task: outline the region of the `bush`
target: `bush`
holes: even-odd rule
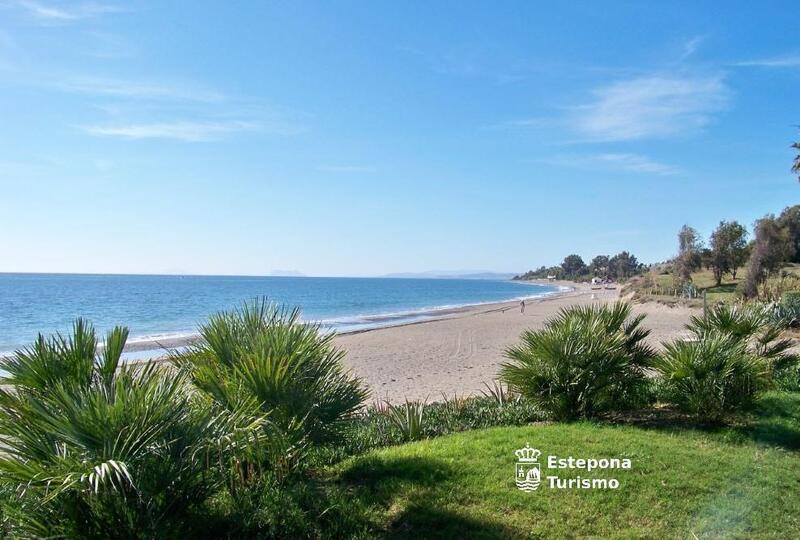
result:
[[[800,327],[800,292],[795,291],[784,294],[780,302],[776,303],[771,306],[771,319],[774,324],[788,328],[796,328]]]
[[[30,347],[0,361],[0,370],[7,373],[1,384],[14,386],[0,391],[0,444],[3,448],[0,466],[2,489],[15,495],[3,499],[5,524],[14,536],[117,537],[181,537],[193,528],[193,512],[218,485],[213,476],[206,474],[209,460],[225,462],[232,448],[243,445],[249,436],[259,431],[252,419],[231,415],[217,416],[191,408],[185,394],[187,378],[181,371],[166,376],[152,363],[136,366],[120,366],[120,358],[129,332],[120,326],[109,332],[101,355],[93,327],[78,319],[70,337],[40,338]]]
[[[227,493],[222,493],[207,510],[207,527],[202,537],[207,538],[267,539],[308,538],[368,538],[374,536],[367,534],[368,524],[353,503],[352,494],[336,485],[311,478],[296,478],[290,483],[279,482],[267,474],[234,498]]]
[[[510,361],[502,366],[501,377],[513,391],[520,394],[557,419],[569,419],[594,416],[600,413],[639,406],[646,393],[642,391],[646,384],[644,370],[654,356],[653,352],[643,341],[650,332],[639,327],[645,316],[631,317],[631,307],[623,302],[610,305],[564,308],[557,317],[547,322],[543,330],[527,331],[522,335],[522,343],[508,350],[506,354]]]
[[[257,300],[237,310],[214,315],[200,329],[200,343],[173,357],[176,364],[189,370],[195,386],[215,404],[225,409],[235,409],[247,403],[260,409],[269,419],[264,425],[266,442],[258,465],[268,469],[280,479],[298,466],[304,453],[314,445],[335,443],[341,440],[342,430],[346,422],[362,405],[368,394],[360,380],[346,373],[341,362],[344,353],[333,346],[333,334],[322,334],[318,326],[301,322],[298,309],[288,310],[263,300]]]
[[[742,345],[750,354],[765,361],[773,375],[796,364],[797,356],[790,352],[792,345],[791,340],[780,337],[786,326],[784,321],[776,321],[773,310],[768,306],[756,304],[749,305],[719,306],[712,310],[704,317],[692,316],[687,328],[699,340],[704,340],[717,335],[725,336]]]
[[[522,399],[516,399],[500,404],[495,398],[483,397],[451,397],[443,396],[443,401],[426,404],[424,411],[424,417],[418,437],[427,438],[440,436],[455,432],[499,426],[517,426],[544,419],[543,414],[529,401]],[[313,456],[314,463],[327,464],[339,461],[347,457],[363,453],[374,448],[400,444],[406,441],[406,437],[402,429],[391,419],[391,407],[383,402],[369,407],[350,421],[344,432],[343,442],[339,445],[318,450]]]
[[[775,374],[775,381],[776,387],[782,390],[790,392],[800,392],[800,365],[795,365],[779,371]]]
[[[761,391],[770,385],[770,372],[768,364],[748,351],[744,343],[729,336],[718,333],[706,335],[699,341],[677,341],[665,344],[663,352],[653,365],[662,378],[666,398],[681,409],[707,421],[718,422],[727,414],[738,411],[750,405]]]

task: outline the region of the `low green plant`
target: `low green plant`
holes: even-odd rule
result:
[[[302,323],[299,310],[278,306],[263,298],[243,305],[240,309],[216,314],[200,327],[200,341],[187,350],[173,356],[174,364],[189,372],[195,387],[215,405],[226,410],[240,407],[242,403],[254,404],[270,420],[263,424],[265,439],[255,472],[262,468],[268,469],[277,478],[285,478],[301,464],[303,456],[314,446],[336,443],[340,440],[342,427],[362,405],[369,394],[362,382],[345,371],[342,361],[344,353],[333,345],[333,334],[321,333],[319,325]]]
[[[426,402],[406,400],[402,405],[390,405],[389,410],[388,417],[400,431],[403,440],[408,441],[419,440],[423,435],[423,429],[426,418]]]
[[[652,349],[643,342],[650,332],[641,327],[644,316],[631,317],[631,307],[623,302],[609,305],[575,306],[563,309],[557,317],[548,321],[543,329],[523,333],[521,343],[507,350],[508,360],[501,368],[501,378],[513,392],[519,393],[556,419],[570,419],[594,416],[602,412],[619,410],[640,405],[637,401],[642,394],[639,390],[646,384],[644,370],[654,356]]]
[[[349,492],[331,486],[312,477],[296,477],[289,483],[278,481],[267,473],[235,498],[222,491],[208,508],[204,519],[207,525],[202,538],[271,539],[304,538],[370,538],[365,533],[368,526],[354,510]]]
[[[693,341],[676,341],[664,344],[664,350],[653,366],[662,379],[664,396],[681,409],[697,416],[705,421],[719,422],[728,414],[739,411],[751,405],[759,393],[770,386],[771,376],[768,364],[748,350],[743,342],[722,333],[706,334],[702,339]]]
[[[781,336],[787,324],[785,320],[775,320],[774,312],[770,306],[758,304],[746,305],[721,305],[709,311],[704,317],[692,316],[686,328],[700,341],[718,334],[729,338],[741,344],[751,354],[767,363],[773,375],[797,363],[798,357],[791,351],[792,341]]]
[[[792,291],[784,294],[780,301],[770,305],[770,313],[772,321],[776,325],[788,328],[796,328],[800,327],[800,291]]]
[[[442,392],[442,405],[456,417],[462,413],[469,402],[469,398],[463,395],[459,395],[456,391],[450,397],[444,392]]]
[[[795,364],[780,370],[774,376],[776,387],[785,391],[796,392],[800,392],[800,365]]]
[[[0,393],[0,485],[13,496],[4,499],[3,515],[11,536],[115,537],[119,538],[183,536],[193,529],[193,514],[218,484],[215,475],[209,473],[209,462],[228,463],[236,451],[256,441],[262,420],[233,410],[224,414],[192,408],[187,396],[187,375],[180,371],[167,374],[154,363],[132,366],[119,364],[129,331],[119,326],[108,333],[101,353],[93,327],[79,318],[69,336],[41,337],[30,347],[0,361],[0,371],[5,372]]]
[[[483,382],[487,390],[482,390],[483,396],[494,400],[500,406],[504,406],[512,400],[517,398],[520,396],[515,396],[504,386],[502,382],[493,379],[491,386],[490,384]]]
[[[502,406],[494,399],[481,396],[474,397],[450,397],[440,402],[429,403],[425,406],[420,438],[433,438],[451,433],[497,426],[517,426],[544,419],[542,412],[530,401],[523,399],[515,399]],[[407,440],[403,429],[393,421],[389,412],[392,406],[385,401],[365,409],[356,417],[350,420],[344,432],[344,441],[334,447],[327,447],[315,453],[313,457],[318,463],[327,464],[336,462],[349,456],[361,454],[371,449],[401,444]],[[405,416],[403,404],[399,405],[401,416]]]

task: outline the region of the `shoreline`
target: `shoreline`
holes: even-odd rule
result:
[[[491,306],[479,306],[435,320],[416,322],[363,332],[337,335],[335,343],[347,352],[343,361],[351,372],[362,379],[371,392],[371,400],[401,403],[405,400],[438,401],[443,397],[481,395],[497,376],[508,348],[518,342],[523,331],[541,329],[546,321],[557,315],[561,309],[574,305],[586,305],[610,303],[621,299],[619,287],[615,289],[592,290],[590,284],[575,284],[573,290],[527,302],[525,311],[521,312],[518,302],[501,302]],[[646,341],[658,350],[662,342],[683,335],[688,317],[698,311],[688,308],[670,308],[663,306],[633,304],[633,314],[648,316],[642,325],[651,331]]]
[[[461,396],[480,395],[497,376],[500,367],[506,359],[505,351],[519,340],[523,331],[539,329],[564,308],[574,305],[604,304],[622,299],[620,289],[592,289],[588,283],[547,282],[565,288],[528,299],[523,313],[517,299],[432,310],[429,316],[415,319],[390,321],[388,325],[337,332],[333,343],[346,353],[343,359],[345,369],[362,380],[370,392],[369,401],[387,401],[401,404],[405,399],[437,401],[443,396]],[[654,304],[633,304],[633,313],[648,315],[643,325],[651,331],[647,342],[658,349],[663,341],[682,336],[690,315],[698,313],[696,309],[684,307],[670,307]],[[133,364],[149,361],[165,362],[170,351],[193,343],[199,338],[195,335],[130,343],[125,350],[125,362]]]
[[[334,330],[337,336],[361,334],[389,328],[395,328],[436,321],[482,308],[508,309],[519,305],[519,299],[514,299],[474,303],[452,306],[446,306],[404,311],[358,316],[366,321],[363,325],[368,327],[347,329],[338,331]],[[166,352],[166,350],[190,346],[198,341],[200,335],[196,333],[150,338],[134,338],[127,342],[124,353]],[[539,282],[531,280],[526,283],[561,287],[561,290],[538,294],[521,296],[528,303],[536,303],[549,299],[561,298],[575,293],[582,284],[570,282]],[[372,325],[368,322],[371,318],[377,320],[386,320],[385,325],[377,322]],[[162,358],[164,354],[152,358]]]

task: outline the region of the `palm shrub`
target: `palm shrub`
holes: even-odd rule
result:
[[[719,334],[741,344],[749,353],[765,362],[773,375],[797,364],[797,356],[790,352],[793,342],[780,336],[786,327],[785,321],[775,319],[773,311],[768,306],[753,304],[748,305],[719,306],[712,310],[704,317],[692,316],[686,328],[700,341]]]
[[[521,343],[507,350],[506,355],[509,360],[501,367],[501,379],[508,384],[510,390],[523,396],[557,419],[569,419],[594,416],[601,412],[617,410],[639,405],[646,396],[644,370],[654,356],[652,349],[643,342],[650,332],[642,328],[643,315],[632,317],[630,305],[620,302],[610,305],[574,306],[563,309],[540,330],[523,332]]]
[[[770,368],[768,364],[749,350],[744,342],[721,333],[710,333],[695,341],[675,341],[664,345],[664,350],[653,366],[662,378],[665,396],[683,410],[696,415],[707,421],[718,422],[727,414],[738,411],[750,405],[760,392],[770,385]]]
[[[211,460],[224,461],[233,448],[241,447],[249,436],[260,434],[258,419],[236,414],[217,415],[192,409],[186,395],[187,377],[182,371],[166,375],[153,363],[136,366],[120,366],[120,358],[129,332],[120,326],[108,333],[101,353],[93,327],[79,318],[68,336],[39,337],[32,346],[0,361],[0,368],[5,374],[0,392],[0,484],[13,495],[3,499],[5,525],[14,536],[121,537],[179,536],[191,529],[192,514],[216,486],[207,466]]]
[[[294,470],[309,447],[337,442],[347,420],[362,406],[368,395],[361,381],[346,372],[341,361],[345,353],[333,346],[333,333],[323,334],[318,325],[302,323],[298,309],[289,309],[261,299],[245,304],[238,309],[214,315],[200,327],[200,339],[197,344],[174,356],[175,365],[188,370],[197,389],[219,407],[233,410],[242,402],[255,403],[270,421],[264,424],[265,438],[258,466],[267,467],[276,478],[281,479]]]

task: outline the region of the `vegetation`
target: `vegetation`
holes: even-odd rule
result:
[[[755,239],[743,291],[746,297],[753,298],[759,295],[759,286],[766,282],[767,278],[775,273],[788,260],[794,255],[794,246],[789,229],[781,226],[774,216],[768,215],[756,222],[755,231]]]
[[[673,262],[674,267],[673,276],[676,285],[682,287],[691,281],[691,274],[701,267],[702,261],[701,254],[702,242],[698,233],[695,229],[685,224],[679,232],[678,237],[679,251]]]
[[[594,277],[612,280],[624,280],[642,273],[646,267],[638,261],[636,257],[627,251],[623,251],[611,257],[604,255],[595,256],[587,267],[582,258],[576,254],[568,255],[560,266],[548,267],[542,266],[536,270],[531,270],[523,274],[514,277],[515,280],[544,279],[551,277],[558,279],[577,281],[585,281]]]
[[[426,403],[422,402],[411,402],[406,400],[404,404],[396,406],[389,404],[389,418],[400,431],[404,441],[408,441],[417,440],[422,437]]]
[[[778,218],[767,216],[756,223],[755,240],[746,244],[747,230],[735,221],[721,223],[712,234],[710,248],[702,248],[702,241],[691,228],[684,228],[679,235],[679,245],[683,246],[683,251],[667,264],[653,265],[648,272],[634,278],[627,283],[626,289],[638,301],[657,301],[670,304],[680,302],[698,306],[703,304],[700,298],[706,293],[709,306],[719,302],[730,303],[749,300],[780,302],[785,293],[800,290],[800,267],[792,261],[798,258],[795,246],[800,246],[800,205],[785,208]],[[739,268],[746,268],[744,280],[738,277]]]
[[[408,538],[551,538],[586,537],[609,538],[760,538],[783,537],[800,528],[800,501],[796,488],[796,472],[800,466],[800,394],[770,393],[763,398],[748,423],[727,427],[700,428],[665,415],[627,425],[590,422],[506,427],[459,434],[376,450],[337,465],[327,483],[331,507],[345,506],[365,529],[364,536]],[[532,495],[518,491],[513,483],[514,451],[528,443],[548,454],[564,457],[622,456],[632,459],[632,469],[605,474],[620,479],[620,489],[598,490],[548,489],[544,484]],[[587,475],[581,470],[543,471],[543,477],[554,473],[563,478]]]
[[[187,377],[181,372],[166,375],[152,363],[137,367],[119,366],[128,331],[118,326],[107,335],[102,353],[98,353],[98,342],[93,328],[79,319],[68,337],[39,338],[32,346],[0,362],[0,370],[7,373],[1,384],[13,386],[13,390],[0,390],[0,441],[4,454],[0,461],[0,481],[10,496],[3,501],[4,526],[16,536],[51,537],[178,537],[192,532],[193,515],[208,495],[219,488],[218,478],[205,474],[209,459],[226,463],[239,448],[257,441],[259,419],[233,412],[219,414],[192,408],[186,400]]]
[[[706,421],[719,422],[727,415],[750,406],[761,392],[773,386],[785,371],[794,368],[798,358],[790,352],[792,342],[780,337],[785,326],[773,317],[771,309],[760,306],[723,306],[711,310],[705,317],[693,316],[686,328],[695,336],[691,341],[679,340],[664,345],[664,350],[653,365],[663,381],[664,399]]]
[[[772,305],[770,311],[770,316],[775,324],[781,326],[794,329],[800,327],[800,292],[784,293],[781,301]]]
[[[768,388],[770,379],[768,365],[746,350],[742,343],[722,334],[715,334],[698,341],[676,341],[665,345],[665,349],[654,366],[664,382],[664,396],[668,401],[706,421],[718,422],[728,414],[738,411],[752,404],[759,392]]]
[[[249,407],[254,413],[268,415],[268,421],[263,423],[267,445],[257,468],[266,468],[280,476],[297,467],[305,452],[314,444],[340,442],[343,425],[362,405],[368,394],[361,381],[346,374],[340,361],[345,354],[332,345],[333,334],[322,335],[317,326],[299,322],[299,309],[287,310],[263,300],[258,300],[237,310],[214,315],[200,329],[201,341],[187,351],[174,356],[175,363],[188,371],[195,386],[213,404],[213,408],[228,411]]]
[[[790,249],[793,254],[789,261],[795,263],[800,263],[800,205],[793,205],[795,206],[786,207],[776,219],[778,227],[786,231],[788,235],[791,245]]]
[[[650,332],[639,327],[644,317],[631,317],[630,305],[618,303],[610,306],[604,305],[581,306],[565,309],[540,330],[524,332],[521,344],[507,350],[508,362],[502,366],[501,377],[511,389],[531,401],[557,419],[588,418],[603,412],[641,404],[638,399],[645,384],[644,369],[655,354],[643,341]]]
[[[746,229],[736,221],[729,222],[721,221],[718,227],[711,235],[711,244],[708,256],[708,265],[712,268],[716,282],[716,286],[720,286],[724,273],[730,273],[733,280],[736,279],[737,270],[746,263],[748,252],[746,239],[748,234]]]
[[[779,534],[774,520],[796,527],[800,499],[792,494],[790,472],[800,465],[800,371],[780,332],[791,323],[773,307],[719,308],[687,325],[695,340],[672,342],[658,355],[643,342],[649,333],[627,304],[566,308],[543,329],[524,333],[520,344],[509,350],[501,381],[487,384],[483,397],[442,396],[441,402],[363,405],[366,395],[361,382],[342,370],[342,354],[316,326],[300,324],[298,313],[261,300],[213,317],[203,326],[201,343],[173,357],[173,365],[120,365],[127,330],[114,328],[101,348],[90,325],[78,320],[70,336],[41,337],[30,347],[0,362],[5,390],[0,391],[0,532],[10,537],[266,537],[505,536],[557,534],[678,536],[696,534],[753,536]],[[512,481],[513,451],[530,441],[548,453],[565,456],[624,456],[633,460],[635,470],[618,473],[624,489],[586,491],[543,489],[534,497],[518,492]],[[553,425],[545,419],[592,420]],[[576,471],[551,471],[571,478]]]
[[[699,342],[716,335],[721,335],[744,347],[745,352],[764,362],[772,374],[798,361],[796,355],[790,352],[792,341],[781,337],[783,330],[788,327],[788,321],[774,318],[774,308],[767,306],[751,305],[745,306],[739,305],[731,306],[721,305],[710,311],[704,317],[692,316],[687,327],[694,335]]]

